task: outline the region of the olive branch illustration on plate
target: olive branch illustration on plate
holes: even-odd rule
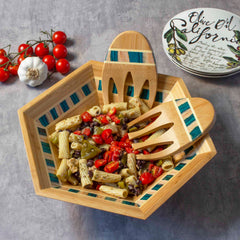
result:
[[[181,63],[180,55],[185,55],[186,51],[188,50],[187,48],[182,41],[182,40],[186,42],[187,42],[187,38],[186,34],[181,31],[180,29],[175,26],[173,21],[170,22],[170,27],[171,27],[164,35],[164,37],[166,40],[168,44],[168,49],[167,49],[170,56],[174,59],[180,63]]]
[[[240,31],[236,30],[234,30],[234,35],[235,33],[234,38],[235,38],[237,43],[239,46],[236,48],[231,45],[227,45],[231,52],[235,54],[235,58],[226,56],[223,56],[223,57],[227,62],[227,66],[228,64],[227,68],[234,68],[240,66]]]

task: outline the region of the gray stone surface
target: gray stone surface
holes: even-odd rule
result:
[[[214,3],[207,0],[139,1],[108,1],[104,0],[92,1],[66,1],[62,0],[46,1],[15,0],[9,1],[0,0],[1,17],[0,26],[0,48],[10,43],[15,51],[20,43],[39,37],[39,31],[53,29],[66,31],[70,39],[68,46],[73,70],[90,59],[103,61],[107,48],[117,34],[126,30],[134,30],[142,32],[151,42],[155,55],[159,73],[175,75],[183,78],[192,95],[209,99],[216,108],[217,120],[211,134],[218,151],[217,156],[213,159],[150,217],[145,221],[139,220],[84,207],[59,201],[41,197],[35,195],[32,182],[17,114],[17,110],[63,77],[59,74],[55,74],[53,78],[37,88],[29,88],[23,84],[15,77],[0,85],[0,121],[1,125],[0,136],[0,240],[21,239],[55,239],[142,239],[215,240],[240,240],[240,149],[240,97],[240,74],[224,79],[205,79],[191,75],[175,67],[167,58],[163,51],[161,37],[162,29],[169,18],[186,9],[200,7],[218,7],[239,14],[240,10],[239,0],[221,0]]]

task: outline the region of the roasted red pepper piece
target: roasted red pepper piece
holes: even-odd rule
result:
[[[94,163],[95,167],[98,168],[107,164],[107,160],[105,159],[97,159]]]
[[[143,172],[145,173],[142,173],[140,177],[140,182],[141,180],[142,184],[149,184],[155,180],[155,179],[152,174],[153,173],[147,172]]]
[[[115,171],[119,168],[119,161],[113,161],[109,163],[104,167],[104,171],[109,173],[113,173]]]
[[[102,137],[100,136],[102,135],[97,134],[95,135],[93,135],[92,138],[97,144],[103,144],[104,142]]]
[[[86,112],[84,112],[81,116],[82,120],[85,122],[91,122],[92,121],[92,117],[90,113]]]

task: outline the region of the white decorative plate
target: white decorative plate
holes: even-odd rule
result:
[[[162,37],[163,43],[163,47],[168,57],[178,66],[203,75],[212,75],[222,76],[237,73],[240,69],[240,17],[230,12],[223,10],[212,8],[198,8],[196,9],[191,9],[178,14],[167,23],[163,31]]]

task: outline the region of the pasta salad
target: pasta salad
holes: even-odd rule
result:
[[[80,185],[85,188],[92,188],[120,198],[125,198],[129,196],[137,196],[141,194],[143,190],[164,172],[171,170],[174,166],[174,158],[175,162],[183,156],[177,156],[165,158],[158,161],[152,161],[136,160],[135,154],[147,154],[160,151],[164,148],[161,146],[135,151],[132,147],[132,143],[128,137],[128,133],[142,128],[151,123],[155,119],[151,119],[147,122],[136,125],[128,128],[126,124],[149,110],[148,106],[139,97],[134,97],[128,102],[111,103],[101,107],[95,106],[82,114],[71,117],[58,122],[55,126],[55,130],[49,137],[50,141],[58,148],[58,157],[61,162],[56,174],[60,181],[65,183],[67,182],[73,185]],[[162,134],[165,130],[161,129],[150,135],[137,139],[132,140],[138,142],[155,138]]]

